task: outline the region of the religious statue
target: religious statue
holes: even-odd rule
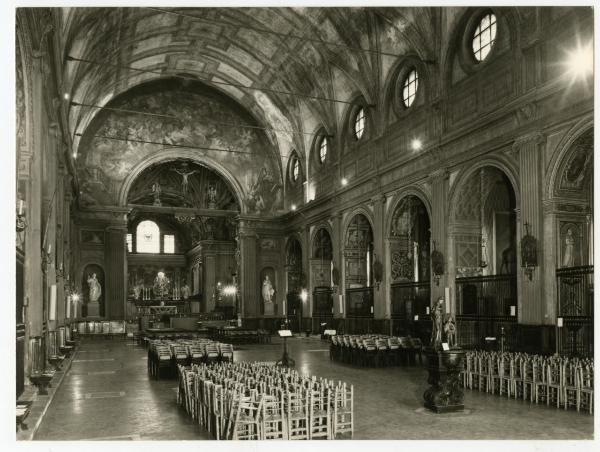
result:
[[[208,208],[211,209],[216,209],[217,207],[217,191],[215,186],[214,185],[210,185],[208,189],[207,197],[208,203]]]
[[[152,203],[156,206],[161,206],[162,204],[160,200],[161,189],[160,184],[157,182],[152,185],[152,191],[154,199],[154,203]]]
[[[456,324],[453,316],[449,315],[446,320],[444,327],[444,331],[445,339],[448,344],[450,348],[455,347],[457,342],[456,335],[457,333],[456,328]]]
[[[189,298],[190,292],[189,286],[188,286],[186,282],[181,289],[181,294],[183,299],[186,300]]]
[[[575,239],[573,236],[573,232],[571,228],[568,228],[566,234],[564,241],[564,247],[562,267],[574,267],[574,251]]]
[[[101,295],[101,287],[99,281],[98,282],[95,272],[90,277],[89,274],[87,280],[89,287],[89,298],[90,302],[94,303],[98,302]]]
[[[264,303],[271,303],[272,301],[272,297],[274,293],[274,290],[268,275],[266,275],[262,285],[262,295]]]
[[[444,299],[440,297],[434,305],[431,311],[432,325],[431,343],[430,344],[432,348],[437,349],[441,347],[442,340],[443,322]]]
[[[189,176],[197,172],[198,172],[198,170],[194,170],[186,172],[184,171],[186,170],[173,169],[173,172],[174,171],[182,176],[182,192],[185,197],[187,195],[189,182],[188,179]]]
[[[141,292],[142,287],[141,284],[137,283],[133,288],[134,298],[135,300],[139,300]]]

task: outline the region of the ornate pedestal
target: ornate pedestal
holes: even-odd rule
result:
[[[274,303],[272,302],[268,302],[264,304],[264,315],[267,316],[273,316],[274,314]]]
[[[98,302],[89,302],[87,305],[87,317],[99,317],[99,313],[100,311]]]
[[[439,351],[428,348],[426,349],[427,365],[427,369],[429,373],[428,382],[431,386],[424,393],[424,407],[438,413],[444,413],[462,411],[464,410],[463,397],[463,392],[460,375],[463,367],[464,351],[459,349],[446,351]]]

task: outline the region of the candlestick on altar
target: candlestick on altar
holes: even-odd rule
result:
[[[20,200],[19,203],[19,210],[18,215],[20,216],[22,215],[23,207],[23,200]]]

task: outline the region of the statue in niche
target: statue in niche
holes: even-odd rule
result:
[[[160,198],[161,190],[162,192],[159,182],[157,182],[152,185],[152,193],[154,198],[154,202],[153,205],[157,206],[161,206],[162,204]]]
[[[562,266],[565,267],[574,267],[574,250],[575,240],[572,229],[568,228],[565,236],[564,243],[563,259]]]
[[[186,171],[184,170],[187,169],[187,165],[185,165],[184,169],[180,170],[181,169],[172,169],[172,171],[176,172],[182,176],[182,192],[184,197],[186,196],[188,192],[188,188],[189,184],[188,177],[193,174],[197,172],[198,172],[198,170]]]
[[[266,275],[262,285],[262,295],[264,303],[272,303],[272,298],[274,293],[274,289],[268,275]]]
[[[210,185],[208,189],[207,196],[207,200],[208,200],[207,204],[209,209],[216,209],[217,207],[217,191],[215,185]]]
[[[90,302],[94,303],[98,302],[102,292],[100,284],[97,278],[95,272],[90,276],[89,274],[87,280],[89,287],[89,298]]]

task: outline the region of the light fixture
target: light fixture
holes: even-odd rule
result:
[[[63,97],[65,100],[69,100],[70,98],[70,97],[69,93],[64,93]]]
[[[237,289],[235,285],[228,285],[223,288],[223,294],[227,296],[235,296],[237,292]]]
[[[411,147],[413,151],[417,151],[421,149],[422,147],[422,143],[420,139],[416,138],[411,141]]]
[[[342,178],[341,180],[341,184],[342,186],[346,186],[348,183],[348,182],[347,178]]]
[[[304,302],[306,302],[308,298],[308,293],[306,289],[302,289],[300,295],[301,300]]]
[[[593,43],[591,42],[586,45],[578,43],[576,48],[568,53],[568,57],[565,63],[567,70],[567,74],[571,76],[573,80],[580,79],[584,79],[593,73],[594,58],[593,47]]]
[[[291,206],[291,210],[294,211],[296,211],[297,207],[296,204],[292,204]]]
[[[80,298],[78,293],[73,293],[71,297],[72,301],[76,303],[77,302],[79,301],[79,297]]]
[[[73,159],[77,159],[77,154],[75,151],[72,155]]]

